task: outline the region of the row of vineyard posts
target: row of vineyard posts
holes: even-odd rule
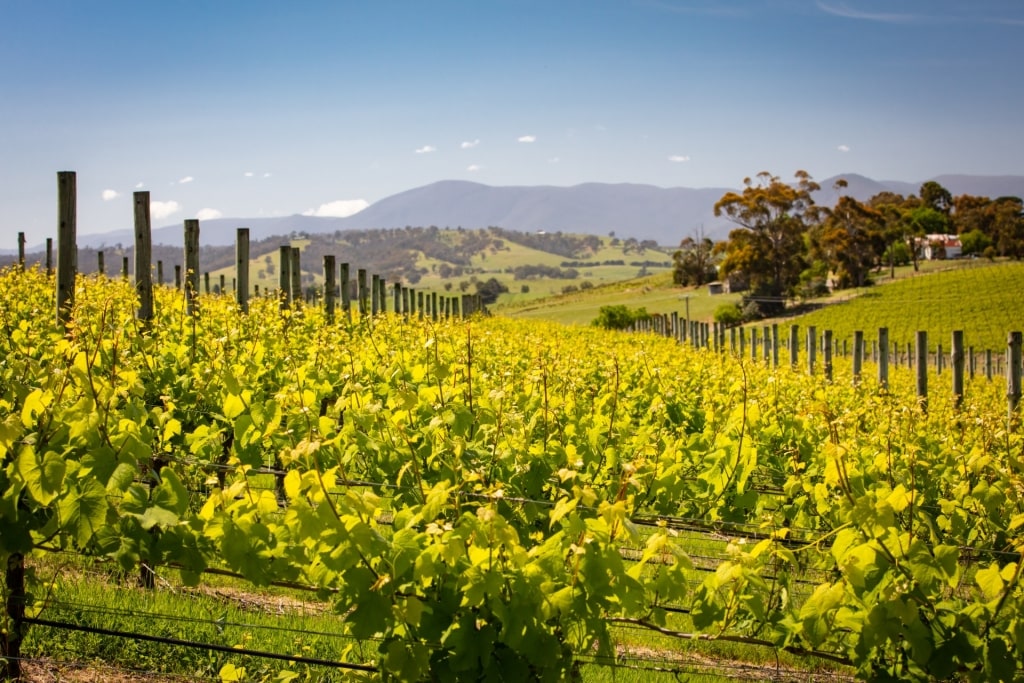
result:
[[[387,309],[387,283],[384,277],[359,269],[352,280],[349,263],[336,264],[335,255],[324,255],[323,260],[323,304],[327,321],[333,324],[338,303],[350,323],[355,303],[361,320],[369,321]],[[77,180],[75,171],[58,172],[58,224],[56,270],[56,326],[65,331],[72,319],[77,271]],[[20,632],[31,620],[26,618],[25,557],[13,553],[8,560],[5,575],[7,594],[5,609],[14,632],[0,637],[0,680],[22,680]],[[487,312],[480,295],[440,296],[434,292],[413,289],[396,282],[392,284],[393,313],[435,320]],[[135,287],[138,298],[137,318],[144,326],[150,324],[154,316],[150,192],[134,192]],[[184,291],[187,314],[199,315],[199,219],[185,219],[184,224],[184,267],[175,264],[175,287]],[[279,296],[282,312],[302,302],[300,248],[284,245],[280,248],[279,289],[275,292],[264,291],[265,296]],[[238,307],[243,314],[249,311],[249,228],[238,228],[236,240],[236,277],[233,285]],[[48,276],[53,276],[53,238],[46,238],[45,268]],[[18,268],[26,267],[25,232],[18,232]],[[152,571],[143,564],[141,574],[142,584],[153,588]],[[157,261],[157,284],[163,285],[163,263]],[[123,257],[121,276],[128,280],[128,257]],[[103,251],[98,252],[98,271],[104,275]],[[226,293],[225,276],[220,275],[219,293]],[[206,294],[211,292],[210,275],[204,277]],[[253,296],[260,297],[259,284],[253,287]],[[306,301],[319,306],[319,295]]]
[[[953,331],[948,355],[943,353],[942,343],[938,344],[935,352],[930,352],[927,331],[917,331],[915,342],[907,342],[903,349],[897,341],[890,344],[888,328],[879,328],[876,339],[871,341],[870,354],[862,331],[855,331],[851,350],[846,339],[835,339],[831,330],[824,330],[820,336],[815,326],[807,326],[805,345],[807,374],[815,374],[820,351],[825,379],[832,382],[833,356],[847,357],[852,349],[852,374],[855,385],[861,382],[864,361],[868,358],[877,365],[877,383],[882,390],[889,388],[889,366],[904,364],[915,371],[917,397],[922,408],[927,410],[929,366],[940,375],[948,366],[951,371],[953,400],[959,407],[964,394],[965,374],[973,379],[981,368],[989,381],[997,373],[1006,373],[1008,418],[1012,420],[1022,395],[1022,331],[1008,332],[1006,351],[1001,355],[990,349],[978,352],[972,346],[964,347],[964,331]],[[799,365],[800,325],[791,325],[787,341],[780,340],[779,323],[765,324],[760,333],[757,327],[746,328],[684,319],[674,312],[670,314],[657,314],[634,324],[632,331],[659,334],[699,348],[731,353],[742,358],[748,355],[753,362],[760,359],[778,369],[780,362],[780,349],[788,350],[789,363],[795,370]]]
[[[321,296],[328,320],[333,321],[338,303],[351,321],[353,301],[357,302],[360,316],[377,315],[387,309],[388,287],[384,277],[358,269],[355,278],[351,277],[349,263],[336,264],[335,255],[325,255],[323,261],[324,286],[304,297],[301,285],[301,248],[284,245],[280,247],[279,287],[276,292],[264,291],[266,295],[279,295],[283,310],[301,301],[319,306]],[[58,172],[57,324],[62,327],[68,322],[74,302],[74,281],[77,274],[77,239],[76,172]],[[440,296],[435,292],[418,291],[397,282],[392,284],[393,310],[396,314],[429,316],[436,320],[441,317],[464,316],[486,311],[480,295]],[[150,192],[138,191],[134,193],[135,285],[139,298],[138,318],[146,323],[153,317],[153,275],[150,206]],[[184,289],[189,315],[198,310],[195,298],[199,291],[199,220],[187,218],[184,222],[184,266],[174,265],[174,284],[176,289]],[[238,228],[236,239],[236,276],[231,283],[240,310],[247,313],[249,293],[249,228]],[[203,274],[205,294],[227,292],[226,275],[220,274],[219,284],[211,288],[210,273]],[[45,268],[48,275],[53,273],[53,239],[46,238]],[[18,265],[24,269],[26,261],[25,232],[18,232]],[[164,284],[163,261],[156,261],[156,284]],[[99,275],[105,275],[104,251],[97,252]],[[124,256],[120,275],[129,278],[129,258]],[[253,288],[253,296],[260,297],[260,290],[257,283]]]

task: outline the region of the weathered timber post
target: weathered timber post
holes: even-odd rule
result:
[[[6,633],[0,639],[0,680],[21,681],[22,670],[21,645],[24,633],[25,602],[26,604],[24,557],[22,553],[13,553],[8,556],[5,577],[7,598],[6,603],[6,615],[9,626]]]
[[[164,283],[163,260],[157,260],[157,284],[162,286]]]
[[[56,286],[56,325],[66,331],[74,304],[75,282],[77,267],[77,252],[76,233],[77,229],[76,192],[76,174],[72,171],[58,172],[58,252]]]
[[[1015,423],[1015,415],[1022,393],[1021,381],[1022,377],[1022,331],[1013,331],[1008,334],[1006,358],[1008,417],[1009,426],[1012,430]]]
[[[121,272],[122,276],[122,279],[127,280],[129,276],[129,258],[125,255],[122,259],[122,268]]]
[[[242,227],[236,229],[236,273],[235,277],[237,282],[236,291],[236,300],[241,313],[247,313],[249,309],[248,302],[249,291],[250,241],[250,235],[249,228]],[[224,294],[225,279],[222,273],[220,284],[221,293]]]
[[[791,325],[789,340],[790,364],[795,370],[798,364],[799,344],[798,337],[799,329],[799,325]]]
[[[751,361],[756,361],[758,358],[758,331],[756,327],[752,327],[750,331],[750,357]]]
[[[371,290],[370,294],[371,298],[371,315],[376,317],[380,309],[379,290],[379,286],[380,278],[378,274],[371,274]]]
[[[25,267],[25,252],[26,240],[24,232],[18,232],[17,237],[18,261],[19,269],[24,271]]]
[[[224,273],[221,273],[219,277],[219,293],[223,294],[226,293],[226,278]],[[245,311],[242,312],[247,312],[247,306]],[[233,278],[234,283],[235,278]]]
[[[772,363],[773,367],[777,369],[779,367],[780,359],[780,347],[778,323],[773,323],[771,326],[771,345]],[[767,350],[765,360],[768,361]]]
[[[328,323],[334,323],[335,307],[336,273],[335,255],[323,255],[324,282],[324,292],[325,314]]]
[[[150,203],[150,194],[147,190],[133,193],[134,205],[135,262],[135,286],[139,301],[139,307],[137,311],[137,318],[147,327],[154,317],[153,301],[153,288],[151,260],[152,256]]]
[[[991,349],[986,349],[985,354],[985,372],[987,380],[991,381],[993,377],[993,353]]]
[[[368,313],[368,301],[367,280],[367,273],[365,269],[357,269],[357,295],[360,315],[364,319]]]
[[[424,314],[424,293],[421,289],[421,291],[417,292],[417,307],[418,317],[423,320]]]
[[[301,283],[301,250],[297,247],[290,247],[290,274],[291,278],[290,289],[290,299],[293,305],[297,305],[304,301]]]
[[[964,389],[964,367],[965,363],[963,343],[964,334],[962,330],[956,330],[952,332],[951,351],[952,387],[954,398],[954,404],[956,408],[960,408],[962,404]]]
[[[888,340],[888,329],[883,327],[878,329],[878,338],[876,347],[879,349],[878,360],[878,382],[881,389],[888,390],[889,351]]]
[[[824,370],[826,381],[831,382],[833,370],[832,361],[833,346],[832,341],[833,334],[831,330],[825,330],[823,333],[823,352],[824,356],[823,360],[824,364]]]
[[[197,298],[199,287],[199,221],[195,219],[185,219],[185,243],[184,250],[185,272],[185,290],[188,315],[194,315],[197,310]]]
[[[967,355],[968,361],[968,370],[970,379],[973,380],[975,376],[976,372],[976,360],[975,353],[973,345],[968,347]]]
[[[175,278],[175,290],[182,290],[182,268],[180,264],[174,264]]]
[[[936,370],[937,374],[941,374],[944,366],[944,357],[941,342],[937,344],[936,361]]]
[[[348,319],[350,323],[352,318],[351,311],[350,271],[348,262],[344,262],[340,265],[339,278],[339,288],[341,295],[341,300],[342,308]]]
[[[397,316],[402,313],[401,302],[402,287],[400,282],[395,282],[393,286],[393,306],[394,312]]]
[[[45,267],[47,278],[53,274],[53,238],[46,238],[46,244]]]
[[[745,355],[746,349],[746,332],[744,328],[740,327],[738,330],[738,357],[742,359]]]
[[[430,304],[432,320],[436,322],[439,318],[438,303],[438,296],[436,292],[430,292]]]
[[[105,276],[105,271],[104,250],[97,250],[97,270],[99,276]]]
[[[410,309],[410,289],[403,286],[401,292],[401,298],[402,312],[404,317],[408,318],[411,312]]]
[[[289,309],[291,300],[291,247],[288,245],[283,245],[279,247],[279,286],[280,306],[281,310]]]
[[[854,333],[852,368],[854,385],[858,385],[860,381],[864,356],[864,344],[863,331],[857,330]]]
[[[806,333],[806,348],[808,359],[807,358],[808,375],[814,375],[817,348],[816,347],[817,342],[816,337],[816,326],[808,326]]]
[[[210,294],[210,274],[207,270],[204,274],[204,293],[208,295]]]
[[[917,331],[916,336],[916,346],[917,354],[916,363],[917,367],[916,372],[916,385],[918,402],[921,407],[922,411],[927,412],[928,406],[928,398],[927,394],[928,390],[928,350],[927,331]]]

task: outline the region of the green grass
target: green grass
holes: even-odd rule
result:
[[[689,310],[690,319],[712,319],[715,309],[724,304],[740,301],[740,294],[709,295],[707,287],[679,287],[672,284],[671,271],[642,278],[636,278],[572,294],[552,296],[539,301],[499,306],[494,309],[496,313],[516,317],[549,320],[565,324],[586,325],[596,318],[602,306],[626,305],[632,308],[645,307],[649,313],[670,313],[674,311],[684,318]]]
[[[966,345],[979,349],[1005,350],[1008,331],[1024,329],[1024,263],[1010,262],[964,261],[959,268],[919,275],[846,294],[855,296],[846,302],[827,305],[816,311],[788,320],[784,326],[788,333],[788,324],[798,324],[803,329],[813,324],[819,331],[832,330],[835,339],[852,339],[854,331],[863,331],[866,341],[877,340],[879,327],[888,327],[890,341],[903,345],[915,341],[917,330],[927,331],[930,350],[934,351],[939,343],[948,351],[953,330],[964,330]]]

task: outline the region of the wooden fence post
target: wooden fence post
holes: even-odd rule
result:
[[[25,271],[25,250],[26,240],[24,232],[18,232],[17,236],[18,258],[18,263],[20,270]]]
[[[163,260],[157,260],[157,280],[156,284],[162,286],[164,283]]]
[[[791,325],[789,340],[790,364],[795,370],[798,364],[799,344],[798,340],[799,326],[795,324]]]
[[[960,408],[962,404],[964,389],[964,367],[965,363],[963,343],[964,334],[962,330],[956,330],[952,332],[951,351],[952,387],[954,398],[954,404],[956,408]]]
[[[290,247],[290,274],[291,278],[290,289],[290,299],[292,304],[296,306],[304,301],[301,283],[301,250],[297,247]]]
[[[72,171],[58,172],[58,251],[56,289],[56,325],[66,331],[74,304],[75,280],[77,269],[77,252],[76,173]]]
[[[864,342],[863,331],[858,330],[854,332],[852,367],[853,365],[853,381],[855,385],[859,384],[861,379],[862,367],[864,356]]]
[[[206,271],[203,278],[204,282],[204,293],[209,295],[211,290],[210,283],[210,272]]]
[[[226,293],[226,278],[224,273],[221,273],[219,277],[219,293],[223,294]],[[258,296],[258,290],[257,293]]]
[[[180,264],[174,264],[175,280],[175,290],[182,290],[182,268]]]
[[[46,238],[45,270],[48,277],[53,274],[53,238]]]
[[[121,273],[122,275],[122,279],[127,280],[129,276],[129,258],[125,255],[122,259],[122,269]]]
[[[105,276],[105,269],[104,250],[97,250],[97,270],[99,276]]]
[[[806,334],[806,348],[808,359],[808,374],[813,376],[815,368],[816,356],[817,349],[816,330],[816,326],[808,326]]]
[[[236,296],[237,303],[242,314],[249,311],[248,301],[249,292],[250,240],[249,228],[242,227],[236,229]],[[221,274],[221,294],[224,294],[224,276]]]
[[[325,314],[328,323],[334,323],[335,307],[336,277],[336,272],[335,255],[323,255],[324,283],[324,292]]]
[[[927,386],[928,382],[928,350],[927,331],[917,331],[916,336],[916,349],[917,353],[916,362],[916,385],[918,401],[923,412],[927,412],[928,408]]]
[[[833,339],[833,334],[831,330],[825,330],[823,333],[823,352],[824,356],[823,360],[824,364],[824,370],[826,381],[831,382],[833,369],[832,365]]]
[[[5,577],[7,598],[5,607],[9,627],[7,633],[0,637],[0,680],[20,681],[22,673],[21,658],[21,643],[24,633],[24,624],[26,596],[24,574],[25,574],[24,557],[22,553],[13,553],[8,556]]]
[[[185,219],[185,245],[184,249],[185,271],[185,290],[188,315],[194,315],[197,310],[197,297],[199,289],[199,221],[195,219]]]
[[[888,328],[883,328],[878,329],[878,338],[876,346],[878,350],[878,379],[879,387],[884,390],[888,389],[889,352],[888,339]]]
[[[380,310],[380,303],[379,290],[380,278],[378,274],[372,274],[370,281],[371,293],[370,291],[371,307],[371,315],[375,317]]]
[[[771,349],[772,363],[773,367],[777,369],[779,367],[780,359],[780,340],[778,323],[773,323],[771,326]],[[766,348],[765,357],[766,363],[768,359],[768,352]]]
[[[1008,333],[1006,360],[1008,415],[1009,425],[1011,429],[1015,422],[1015,415],[1022,393],[1021,381],[1022,377],[1022,332],[1018,331]]]
[[[154,316],[153,299],[151,226],[150,203],[150,194],[147,190],[133,193],[134,205],[135,252],[135,286],[139,301],[139,307],[137,311],[137,317],[147,328]]]
[[[341,301],[342,309],[348,317],[348,322],[352,321],[351,308],[350,270],[348,262],[344,262],[340,265],[339,276],[339,289],[341,296]]]
[[[416,292],[417,296],[417,306],[418,316],[421,320],[424,316],[424,293],[421,289],[421,291]]]
[[[394,312],[397,316],[402,313],[401,303],[402,287],[400,282],[395,282],[393,286],[393,306]]]
[[[280,306],[281,310],[289,309],[291,301],[291,247],[288,245],[283,245],[279,247],[279,286]]]
[[[368,313],[368,304],[367,277],[367,273],[365,269],[357,269],[357,294],[360,317],[365,318]]]

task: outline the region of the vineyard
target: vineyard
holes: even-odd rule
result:
[[[625,680],[686,675],[783,680],[1023,680],[1024,640],[1022,436],[1015,415],[1008,422],[1005,383],[979,376],[969,379],[961,401],[940,391],[921,407],[910,370],[895,366],[884,388],[837,357],[831,380],[741,354],[697,348],[661,336],[576,329],[533,321],[378,313],[330,318],[317,306],[282,308],[275,298],[253,298],[244,313],[232,298],[154,287],[154,318],[139,323],[135,288],[126,280],[78,276],[67,331],[54,326],[54,278],[16,267],[0,271],[0,556],[5,566],[4,673],[15,676],[47,654],[112,662],[152,641],[145,666],[185,676],[245,680]],[[287,601],[298,593],[316,609],[246,628],[304,629],[274,652],[241,639],[233,615],[168,629],[169,596],[207,596],[227,582],[247,600]],[[100,593],[134,595],[120,604],[85,604]]]

